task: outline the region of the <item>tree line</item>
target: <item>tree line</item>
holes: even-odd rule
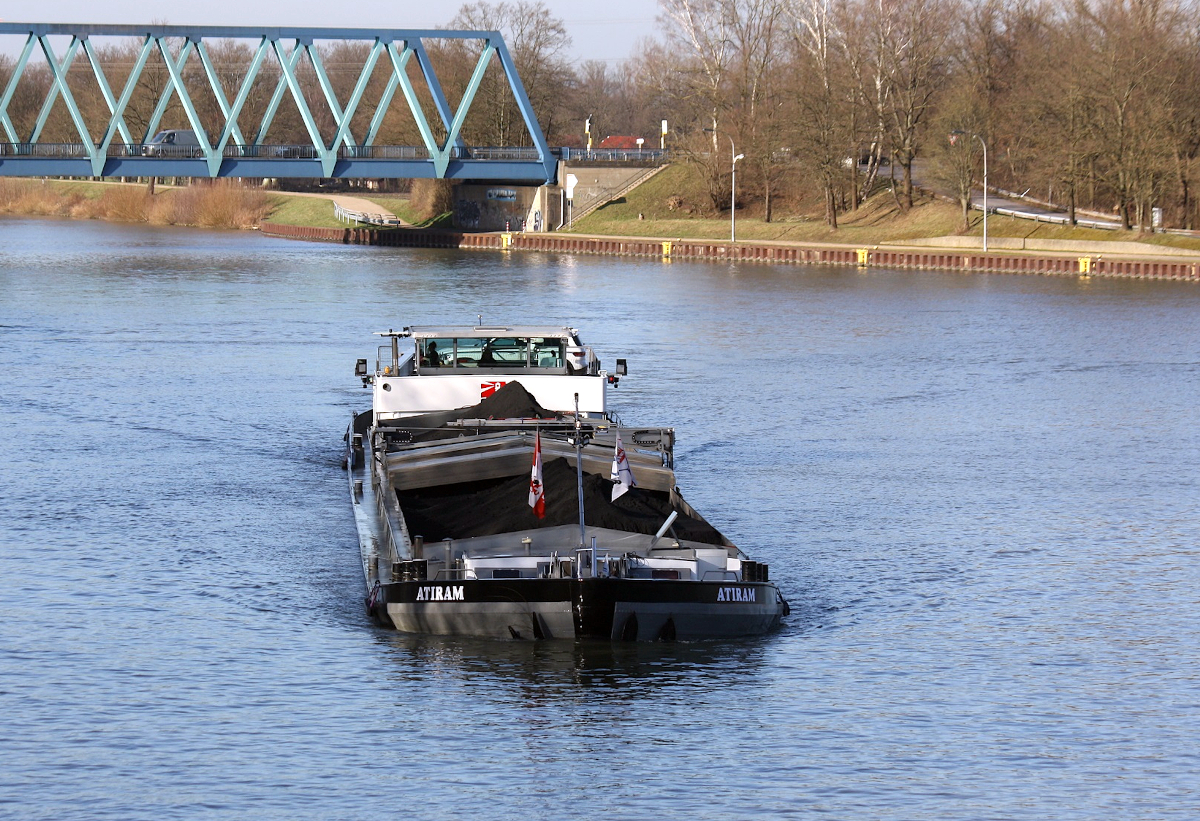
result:
[[[676,103],[675,120],[693,151],[702,137],[719,164],[717,132],[734,137],[768,221],[773,190],[786,175],[799,173],[824,204],[826,222],[835,228],[839,214],[859,206],[886,168],[901,208],[913,206],[913,163],[926,159],[923,172],[957,193],[965,211],[973,178],[978,183],[982,140],[988,148],[990,183],[1064,205],[1073,221],[1078,207],[1117,214],[1125,227],[1150,225],[1153,209],[1161,208],[1168,224],[1192,229],[1197,221],[1193,178],[1200,144],[1200,20],[1195,5],[1181,0],[662,0],[662,36],[642,53],[643,64]]]
[[[1118,215],[1125,227],[1148,227],[1157,208],[1168,226],[1197,227],[1195,183],[1200,144],[1200,13],[1191,0],[660,0],[657,32],[620,65],[571,61],[566,25],[537,0],[463,4],[446,28],[501,30],[550,145],[582,145],[584,120],[591,119],[593,135],[636,135],[656,146],[662,120],[669,122],[668,148],[700,171],[714,209],[729,208],[731,155],[738,153],[738,204],[753,205],[767,222],[782,208],[815,203],[831,227],[881,188],[890,189],[901,209],[914,205],[913,170],[957,193],[965,215],[971,187],[980,181],[981,142],[987,144],[991,184],[1061,204],[1073,220],[1078,208]],[[501,70],[490,65],[461,134],[468,145],[522,145],[531,142]],[[426,44],[443,88],[455,106],[475,69],[479,44],[440,39]],[[345,101],[356,83],[370,43],[322,44],[319,54],[338,99]],[[27,69],[7,109],[17,131],[30,131],[53,79],[45,66]],[[162,59],[147,64],[125,115],[132,131],[145,127],[170,77]],[[254,48],[242,41],[221,41],[207,47],[226,95],[232,98],[250,65]],[[107,122],[106,104],[89,67],[79,59],[67,78],[89,125]],[[279,65],[267,61],[238,120],[249,139],[258,126],[279,78]],[[418,129],[404,104],[392,103],[375,142],[381,145],[420,145]],[[204,123],[224,121],[199,60],[190,58],[182,72]],[[335,124],[311,63],[300,61],[297,77],[323,136],[331,140]],[[134,64],[140,44],[128,41],[96,49],[111,87],[120,88]],[[285,100],[260,143],[305,143],[309,138],[296,107]],[[391,69],[380,61],[351,127],[364,134]],[[38,140],[78,142],[77,131],[60,101]],[[410,62],[409,75],[427,119],[443,137],[427,86]],[[162,120],[161,127],[189,127],[176,100]],[[13,60],[0,56],[0,88],[7,86]]]

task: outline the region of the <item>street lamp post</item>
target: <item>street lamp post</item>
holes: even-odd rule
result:
[[[983,252],[988,252],[988,234],[987,230],[988,210],[988,170],[987,147],[986,143],[979,135],[975,134],[974,137],[979,140],[983,149]]]
[[[727,134],[727,138],[730,140],[731,148],[731,244],[736,242],[736,163],[740,160],[744,158],[744,154],[737,154],[732,136]],[[713,129],[706,128],[704,131],[716,134],[717,132]]]
[[[745,156],[742,154],[737,154],[732,138],[730,136],[731,147],[731,244],[736,242],[736,163]]]
[[[988,207],[987,203],[988,187],[988,170],[987,145],[981,136],[972,132],[967,132],[960,130],[950,132],[954,135],[968,135],[980,141],[983,151],[983,239],[982,248],[984,252],[988,252],[988,236],[987,227]]]

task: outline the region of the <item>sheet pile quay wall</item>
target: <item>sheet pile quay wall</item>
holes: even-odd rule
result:
[[[312,228],[264,223],[260,230],[265,234],[284,238],[366,245],[451,248],[510,251],[540,251],[722,261],[844,265],[849,266],[953,270],[1048,275],[1083,275],[1200,281],[1200,262],[1091,256],[911,249],[856,248],[836,246],[743,242],[733,243],[699,240],[660,240],[529,233],[469,233],[404,229],[382,231],[365,228]]]

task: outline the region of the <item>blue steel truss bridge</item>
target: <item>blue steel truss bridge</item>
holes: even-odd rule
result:
[[[0,46],[8,39],[20,53],[0,61],[0,176],[169,177],[440,178],[542,183],[555,181],[556,163],[503,38],[495,31],[38,24],[2,22]]]

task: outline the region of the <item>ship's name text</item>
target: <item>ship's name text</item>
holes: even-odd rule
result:
[[[756,602],[756,591],[754,588],[732,587],[721,587],[718,591],[717,602]]]
[[[420,586],[417,592],[416,601],[464,601],[464,586]]]

